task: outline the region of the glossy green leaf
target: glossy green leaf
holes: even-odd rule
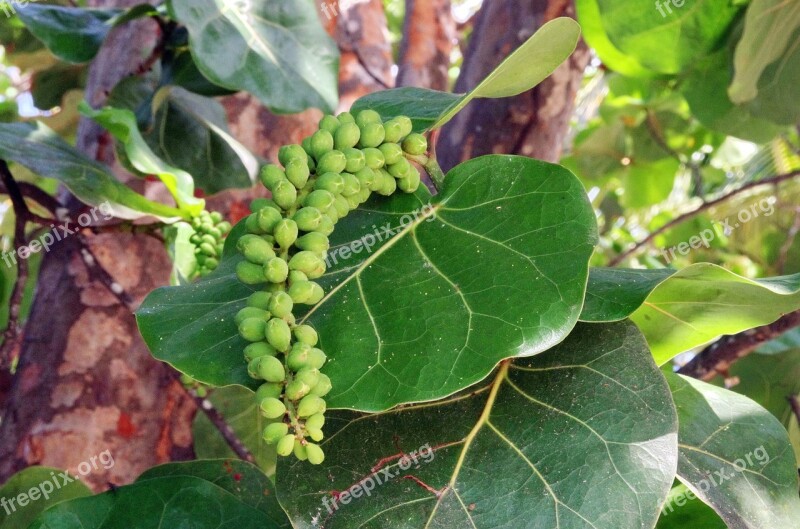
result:
[[[156,155],[145,141],[138,128],[136,117],[132,112],[126,109],[118,109],[107,107],[96,111],[83,101],[79,107],[81,113],[91,118],[108,130],[119,141],[123,144],[127,159],[141,174],[157,176],[171,193],[179,208],[194,216],[205,208],[205,200],[194,197],[194,183],[192,175],[181,169],[171,166]]]
[[[319,333],[321,346],[330,357],[325,369],[335,388],[327,398],[331,407],[381,411],[399,403],[441,398],[483,379],[502,358],[536,355],[561,341],[575,325],[584,294],[590,257],[596,237],[595,217],[581,184],[571,173],[558,166],[518,156],[485,156],[460,165],[448,173],[444,190],[427,204],[426,192],[373,201],[338,223],[328,261],[332,267],[322,283],[328,293],[325,299],[300,320],[310,322]],[[239,384],[253,387],[255,382],[248,379],[241,351],[246,343],[239,337],[232,319],[252,289],[239,284],[233,273],[238,258],[224,258],[219,269],[205,281],[188,287],[161,289],[151,294],[138,311],[139,328],[154,355],[201,381],[216,385]],[[235,244],[235,236],[228,237],[228,248]]]
[[[746,108],[755,116],[783,125],[791,126],[800,121],[800,101],[796,96],[796,88],[800,82],[800,48],[797,44],[800,40],[800,26],[794,30],[790,38],[791,44],[785,53],[776,61],[766,67],[758,81],[758,96],[747,103]]]
[[[233,459],[172,464],[153,468],[139,478],[135,483],[98,495],[62,503],[46,511],[31,525],[29,529],[131,529],[154,529],[172,527],[190,527],[194,529],[234,528],[239,529],[275,529],[287,526],[276,517],[276,507],[270,497],[274,493],[268,478],[249,464]]]
[[[562,345],[533,358],[516,360],[470,391],[440,402],[408,406],[368,417],[349,412],[331,413],[326,425],[329,437],[321,443],[327,459],[317,468],[285,457],[279,461],[278,479],[279,498],[296,528],[365,528],[421,529],[427,527],[489,529],[532,527],[571,529],[602,528],[629,529],[654,526],[662,503],[672,484],[677,461],[677,421],[666,383],[652,361],[640,333],[629,323],[579,326]],[[337,504],[333,504],[332,491],[339,491]]]
[[[683,483],[672,488],[666,501],[657,525],[655,529],[728,529],[725,523],[709,506],[704,503],[689,489]]]
[[[169,0],[167,4],[172,16],[187,26],[190,37],[190,50],[201,72],[214,83],[227,88],[246,91],[256,96],[273,111],[279,113],[295,113],[314,106],[330,113],[336,108],[338,100],[338,48],[322,27],[315,3],[311,0],[279,0],[268,2],[226,2],[222,0]]]
[[[762,74],[769,65],[780,59],[790,46],[796,46],[796,41],[791,40],[793,33],[800,28],[800,3],[782,0],[753,0],[748,7],[744,24],[744,31],[737,45],[734,58],[735,74],[728,91],[731,100],[737,105],[753,100],[758,94],[758,84]]]
[[[742,7],[728,0],[698,0],[694,2],[679,2],[680,6],[672,0],[660,0],[646,6],[636,0],[597,0],[601,23],[612,43],[623,53],[633,58],[646,68],[665,74],[676,74],[683,71],[694,62],[715,49],[727,32]]]
[[[31,33],[43,42],[52,53],[64,61],[75,63],[88,62],[96,55],[112,26],[110,20],[124,12],[119,9],[85,9],[35,3],[29,3],[22,8],[17,9],[17,13]]]
[[[476,87],[464,96],[416,88],[404,88],[388,90],[364,96],[354,104],[354,109],[359,110],[367,108],[378,111],[385,118],[403,115],[411,117],[417,131],[440,128],[448,122],[474,98],[500,98],[514,96],[531,89],[548,77],[554,70],[570,56],[575,49],[580,35],[580,27],[572,18],[560,17],[548,22],[542,26],[524,43],[512,53]]]
[[[178,51],[162,58],[162,75],[161,84],[178,86],[197,94],[212,97],[217,96],[230,95],[237,92],[216,85],[209,80],[201,73],[188,49]]]
[[[151,201],[119,182],[107,167],[85,156],[63,140],[43,124],[14,123],[16,124],[0,124],[0,158],[14,162],[41,176],[58,179],[77,197],[86,204],[97,206],[107,202],[113,215],[120,218],[133,219],[151,214],[164,220],[173,220],[184,215],[181,211],[173,207]]]
[[[618,321],[629,317],[636,309],[642,305],[654,288],[676,272],[672,269],[628,269],[592,267],[590,271],[589,278],[584,306],[580,317],[581,321],[592,322],[601,322]]]
[[[262,436],[263,430],[269,422],[263,416],[257,406],[257,402],[252,391],[238,386],[230,386],[214,390],[208,398],[213,405],[225,418],[228,424],[253,455],[258,466],[269,475],[274,475],[277,454],[274,447],[263,442]],[[194,448],[196,456],[201,459],[230,458],[236,457],[231,449],[218,430],[211,422],[204,413],[197,413],[193,425]]]
[[[772,415],[749,399],[703,382],[671,374],[668,379],[678,412],[680,426],[678,478],[705,502],[713,507],[731,529],[767,529],[795,527],[800,518],[800,499],[798,495],[798,475],[793,452],[786,431]]]
[[[42,511],[60,502],[91,495],[91,490],[79,480],[74,480],[65,484],[61,475],[63,471],[55,468],[36,466],[31,466],[13,475],[0,488],[0,498],[3,502],[0,511],[0,529],[12,529],[27,528]]]

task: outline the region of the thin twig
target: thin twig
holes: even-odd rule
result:
[[[710,380],[719,374],[725,374],[729,368],[735,361],[748,355],[757,349],[760,345],[777,337],[796,327],[800,327],[800,310],[786,314],[771,324],[742,332],[734,335],[723,337],[706,348],[680,369],[679,373],[703,380]]]
[[[663,226],[655,230],[642,240],[626,251],[616,257],[610,261],[609,266],[615,266],[633,254],[637,252],[659,235],[673,227],[695,216],[700,213],[733,197],[755,187],[770,184],[774,185],[800,175],[800,169],[795,171],[749,183],[737,189],[712,200],[705,202],[700,206],[694,210],[680,215]]]

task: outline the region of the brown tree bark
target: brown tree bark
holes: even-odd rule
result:
[[[446,170],[468,159],[491,153],[515,153],[554,162],[559,160],[574,106],[574,100],[590,56],[587,46],[581,41],[575,53],[546,80],[532,90],[512,98],[475,100],[444,128],[437,146],[437,154],[442,168]],[[462,70],[456,85],[456,92],[465,92],[473,88],[510,53],[530,37],[542,24],[559,16],[574,16],[574,6],[570,0],[537,0],[522,3],[512,0],[493,0],[485,3],[477,16]]]
[[[404,23],[403,39],[401,43],[397,86],[413,86],[445,91],[449,88],[449,70],[451,54],[455,44],[456,25],[452,13],[451,0],[406,0],[406,17]]]

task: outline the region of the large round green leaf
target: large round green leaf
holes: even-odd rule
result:
[[[793,452],[786,430],[772,415],[753,401],[730,391],[686,377],[670,374],[668,378],[678,412],[680,427],[678,477],[699,497],[714,508],[731,529],[771,529],[796,527],[800,517],[800,499],[798,495],[798,476]]]
[[[27,528],[40,513],[50,507],[60,502],[92,495],[91,490],[78,479],[64,484],[65,478],[61,478],[62,470],[48,467],[33,466],[25,469],[11,476],[0,488],[0,500],[4,501],[0,510],[0,529],[14,529]],[[20,504],[21,498],[25,505]]]
[[[279,113],[295,113],[313,106],[332,113],[337,105],[339,52],[335,43],[322,28],[314,0],[272,0],[268,2],[232,2],[221,0],[169,0],[167,4],[172,16],[187,26],[190,37],[190,48],[196,63],[203,75],[216,84],[227,88],[246,91],[256,96],[273,111]]]
[[[582,305],[588,272],[588,263],[597,235],[594,215],[582,186],[571,173],[559,166],[517,156],[486,156],[458,166],[447,175],[443,192],[429,201],[426,192],[373,201],[337,224],[328,261],[331,267],[323,282],[328,295],[300,321],[309,321],[320,333],[320,342],[330,359],[325,369],[335,385],[328,402],[334,407],[379,411],[403,402],[439,399],[483,379],[503,358],[535,355],[560,342],[574,326]],[[233,272],[238,256],[224,258],[218,271],[200,284],[157,290],[149,296],[138,312],[139,328],[154,355],[201,381],[217,385],[236,384],[255,386],[247,377],[241,353],[245,343],[238,335],[232,318],[252,289],[239,284]],[[235,236],[229,237],[228,248],[235,244]]]
[[[640,333],[629,323],[579,326],[563,344],[539,356],[503,365],[490,380],[456,397],[429,404],[415,405],[369,416],[346,412],[333,413],[327,423],[328,437],[321,444],[327,455],[324,463],[317,467],[286,458],[279,461],[278,478],[279,499],[297,529],[317,527],[377,529],[387,527],[402,529],[445,528],[501,529],[538,528],[581,529],[591,528],[638,529],[655,525],[661,505],[672,485],[677,461],[677,421],[666,383],[652,361]],[[349,494],[334,501],[333,491]]]

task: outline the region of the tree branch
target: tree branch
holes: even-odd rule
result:
[[[770,324],[733,335],[723,337],[706,348],[680,369],[679,373],[703,380],[709,380],[720,374],[724,374],[735,361],[748,355],[757,349],[760,345],[777,337],[796,327],[800,327],[800,310],[787,314]]]
[[[749,183],[737,189],[712,200],[705,202],[700,206],[694,210],[680,215],[663,226],[655,230],[642,240],[626,251],[616,257],[609,262],[609,266],[615,266],[641,249],[659,235],[673,227],[695,216],[704,211],[752,188],[763,185],[775,185],[800,175],[800,169],[795,171]]]

